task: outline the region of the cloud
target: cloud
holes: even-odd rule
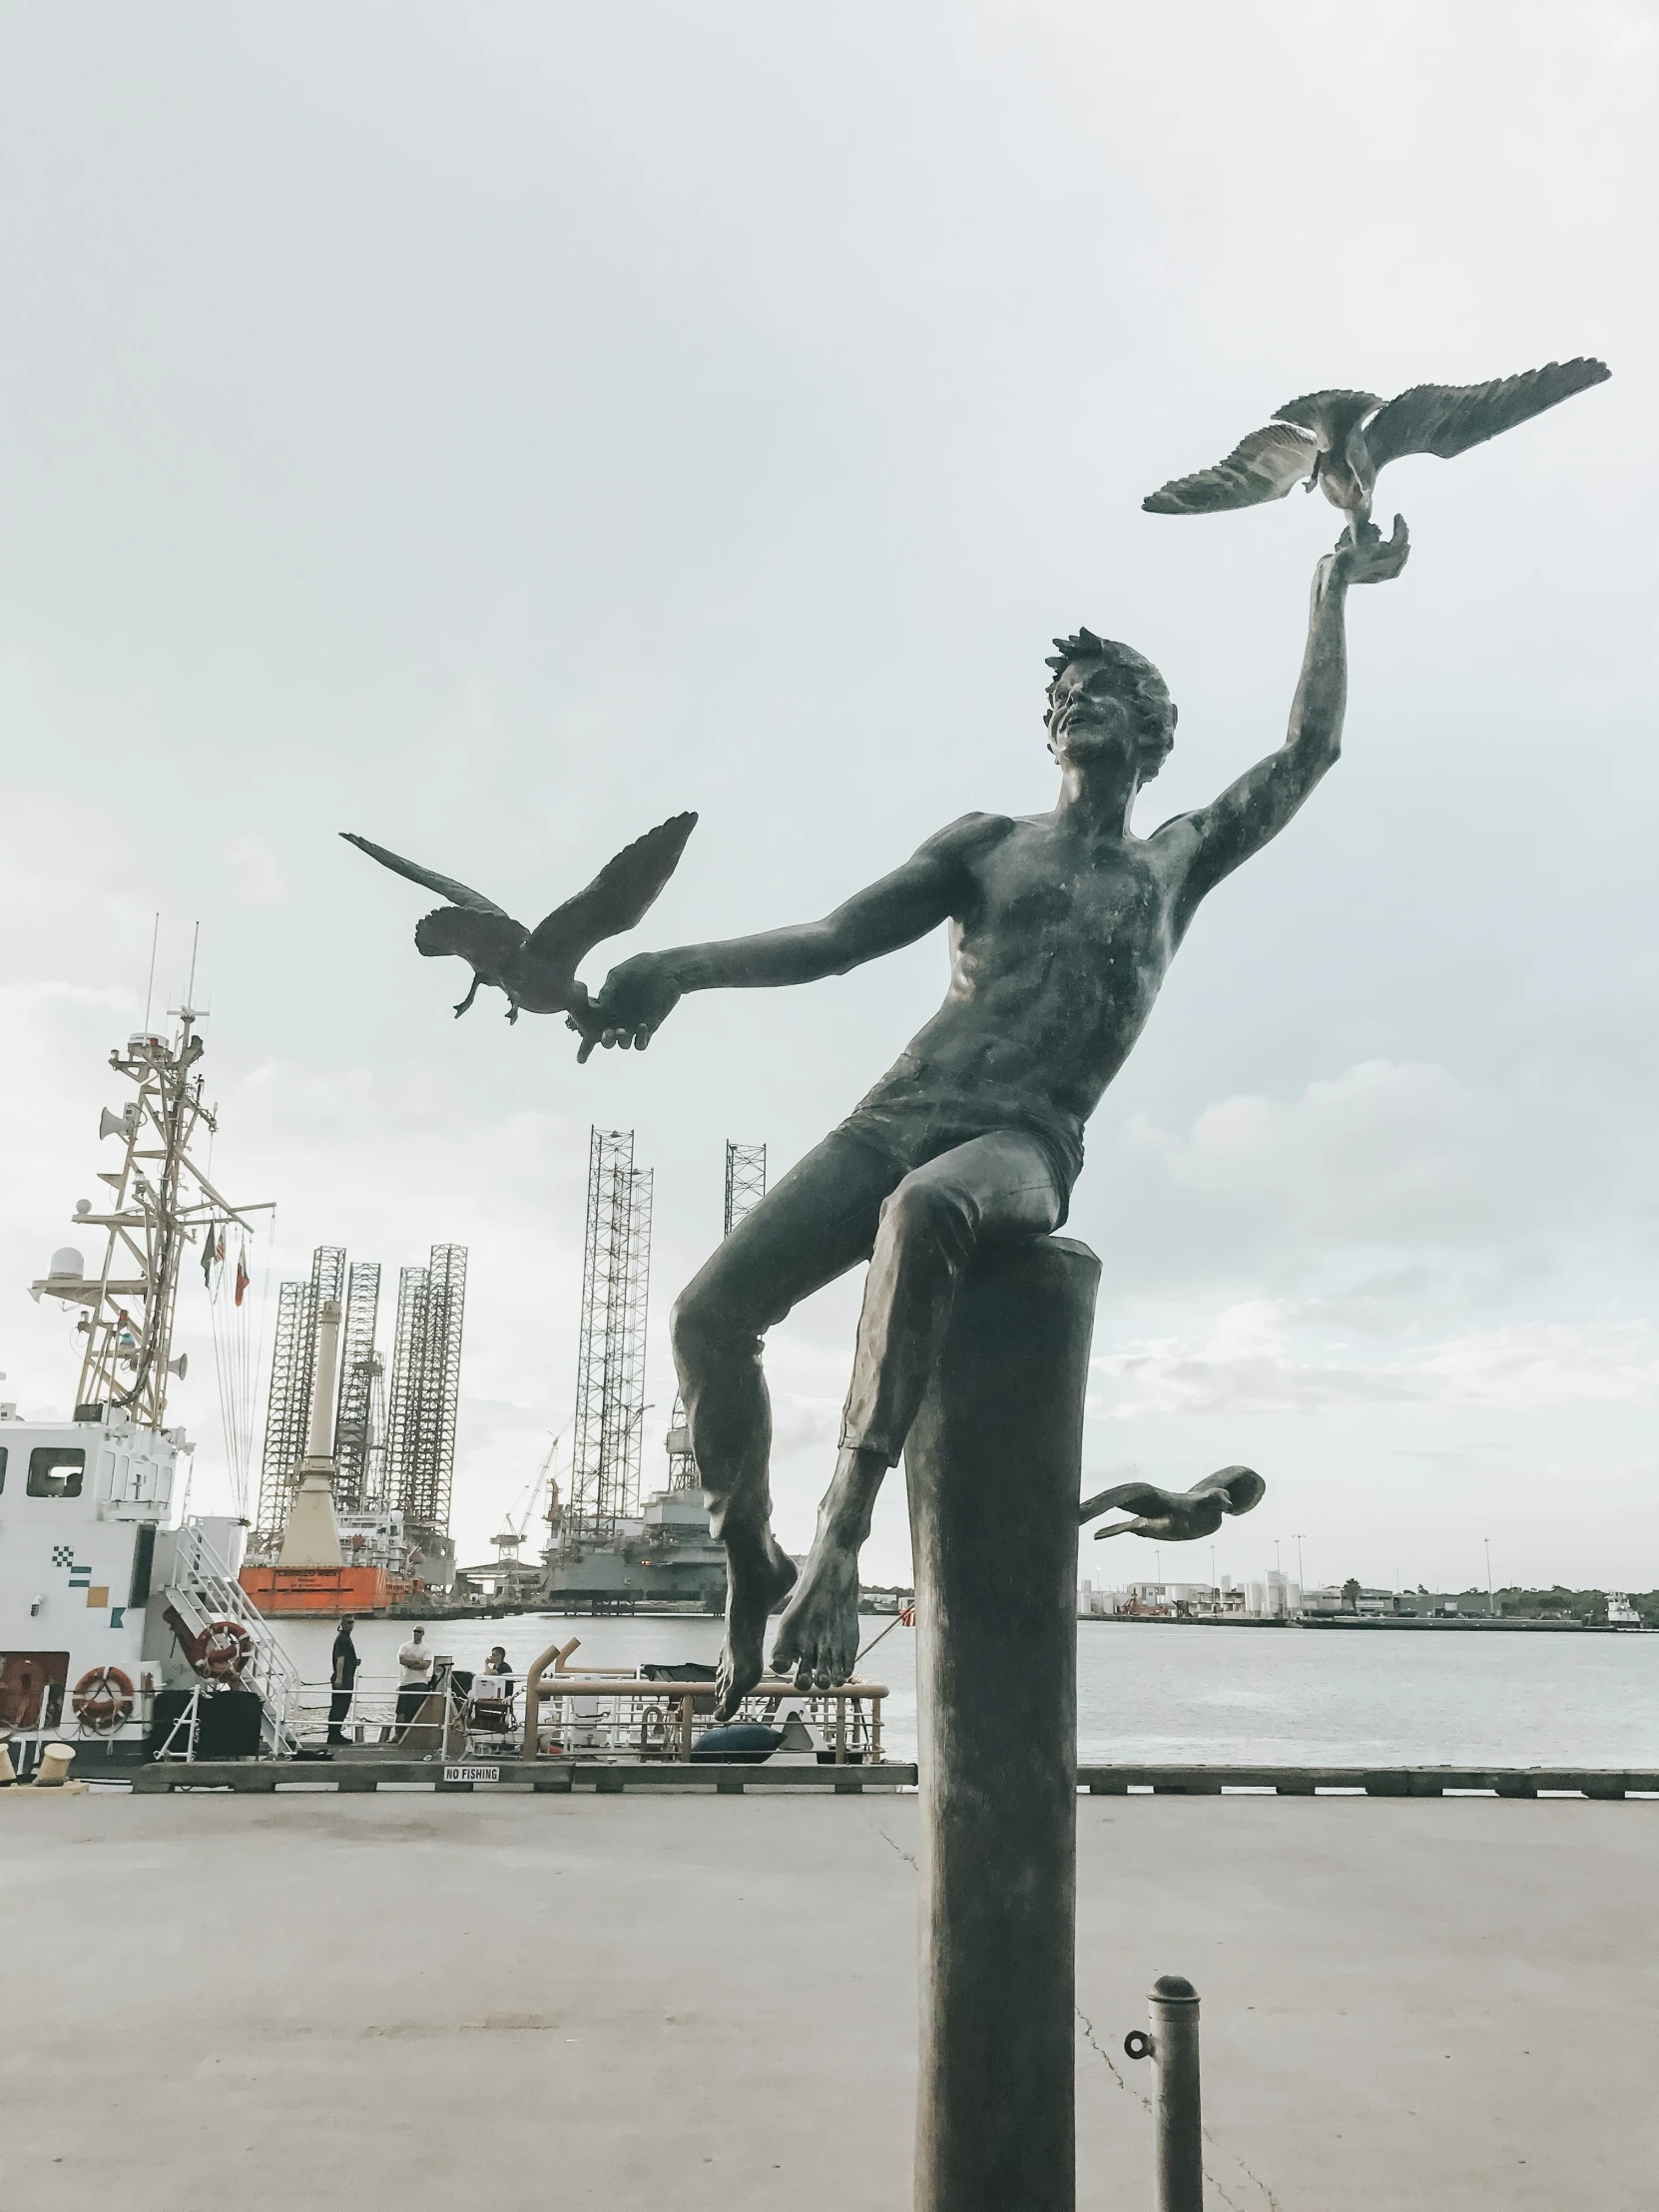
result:
[[[1093,1178],[1109,1209],[1111,1244],[1127,1258],[1117,1274],[1127,1287],[1211,1276],[1295,1284],[1334,1259],[1366,1268],[1385,1298],[1390,1271],[1396,1284],[1424,1285],[1425,1255],[1514,1257],[1585,1217],[1611,1190],[1629,1134],[1625,1112],[1587,1076],[1539,1062],[1496,1084],[1466,1081],[1441,1064],[1371,1059],[1307,1084],[1297,1096],[1237,1095],[1207,1105],[1184,1134],[1137,1115],[1094,1154]],[[1377,1274],[1370,1263],[1390,1254],[1389,1267]]]
[[[1091,1369],[1108,1386],[1089,1397],[1093,1416],[1127,1419],[1148,1413],[1302,1412],[1333,1407],[1403,1403],[1478,1406],[1511,1413],[1571,1405],[1652,1405],[1659,1401],[1659,1336],[1647,1321],[1610,1319],[1600,1324],[1536,1323],[1473,1330],[1370,1360],[1355,1359],[1341,1348],[1316,1350],[1310,1343],[1319,1314],[1287,1301],[1259,1300],[1225,1309],[1205,1336],[1143,1340],[1095,1358]]]
[[[243,902],[253,904],[276,904],[283,902],[289,896],[289,886],[276,857],[265,840],[255,836],[244,836],[233,840],[226,849],[225,862],[235,896]]]

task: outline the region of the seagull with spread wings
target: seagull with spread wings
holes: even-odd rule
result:
[[[584,1030],[583,1060],[595,1040],[585,1032],[590,994],[576,978],[576,969],[597,943],[638,925],[674,871],[699,816],[689,811],[660,824],[609,860],[587,887],[552,911],[534,930],[511,918],[501,906],[464,884],[408,860],[350,831],[339,834],[385,867],[436,892],[450,902],[422,916],[414,931],[415,946],[425,956],[459,955],[474,969],[471,988],[455,1009],[457,1018],[470,1008],[481,984],[500,989],[509,997],[508,1021],[516,1022],[520,1011],[568,1014],[572,1026]]]
[[[1078,1521],[1085,1522],[1118,1507],[1137,1517],[1095,1530],[1095,1541],[1129,1532],[1158,1541],[1188,1541],[1215,1534],[1224,1515],[1250,1511],[1265,1494],[1267,1483],[1257,1472],[1243,1465],[1231,1465],[1208,1475],[1186,1492],[1170,1491],[1140,1479],[1119,1483],[1081,1502]]]
[[[1281,407],[1267,426],[1251,433],[1217,466],[1169,482],[1141,502],[1145,511],[1161,514],[1199,514],[1253,505],[1286,496],[1296,484],[1319,485],[1328,499],[1346,513],[1356,542],[1368,527],[1377,475],[1386,463],[1416,452],[1451,458],[1610,377],[1609,368],[1596,358],[1581,358],[1473,386],[1418,385],[1387,402],[1367,391],[1336,389],[1305,394]]]

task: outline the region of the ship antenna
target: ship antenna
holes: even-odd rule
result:
[[[152,948],[151,954],[144,1021],[144,1030],[148,1034],[150,1026],[154,979],[158,944],[160,915],[158,910],[154,918]]]

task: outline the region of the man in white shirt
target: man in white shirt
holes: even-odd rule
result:
[[[396,1708],[396,1720],[400,1731],[406,1728],[416,1715],[429,1687],[432,1670],[432,1659],[424,1644],[424,1627],[416,1624],[409,1639],[398,1650],[399,1685]]]

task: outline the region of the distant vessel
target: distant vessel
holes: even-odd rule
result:
[[[80,1248],[61,1247],[30,1295],[82,1310],[75,1330],[86,1340],[72,1415],[58,1422],[18,1420],[15,1405],[0,1406],[0,1737],[28,1763],[53,1736],[114,1743],[141,1737],[203,1706],[191,1693],[202,1684],[227,1692],[213,1724],[244,1749],[291,1750],[285,1716],[298,1681],[291,1664],[236,1581],[244,1524],[234,1516],[181,1518],[193,1445],[183,1427],[166,1425],[169,1382],[186,1375],[187,1357],[171,1355],[181,1265],[194,1246],[226,1292],[227,1232],[251,1233],[250,1216],[270,1208],[229,1203],[191,1157],[195,1141],[218,1126],[202,1095],[200,1013],[187,1004],[176,1012],[176,1032],[138,1031],[109,1060],[135,1095],[101,1116],[100,1137],[121,1139],[120,1165],[99,1174],[112,1193],[101,1211],[82,1199],[73,1214],[77,1231],[104,1233],[104,1257],[90,1276]],[[238,1256],[234,1306],[240,1309],[249,1278]]]
[[[664,1487],[646,1498],[636,1513],[619,1513],[601,1528],[564,1507],[552,1478],[547,1515],[549,1538],[533,1593],[537,1606],[552,1611],[628,1611],[643,1605],[673,1604],[718,1613],[724,1606],[727,1581],[724,1549],[710,1533],[707,1509],[691,1452],[689,1434],[683,1422],[666,1433],[670,1477]]]

